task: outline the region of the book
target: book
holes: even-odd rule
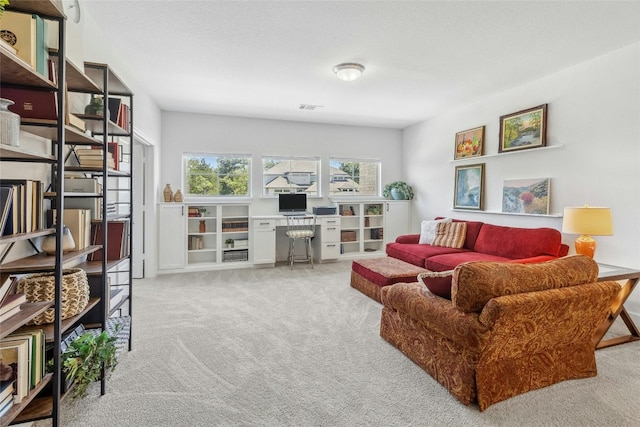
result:
[[[108,98],[109,120],[112,122],[118,124],[118,119],[121,113],[121,98],[110,97]]]
[[[17,218],[18,225],[17,230],[14,226],[14,233],[25,233],[39,230],[42,225],[42,213],[41,208],[43,205],[43,192],[41,191],[42,185],[41,181],[14,179],[0,179],[0,186],[14,185],[14,193],[18,190],[18,198],[14,197],[13,206],[15,210],[16,204],[16,198],[18,203]],[[14,216],[17,214],[14,211]]]
[[[102,194],[102,186],[100,180],[96,178],[76,177],[64,177],[64,189],[65,193],[85,193]]]
[[[48,25],[47,21],[35,14],[31,16],[35,21],[35,25],[36,29],[35,34],[35,68],[36,72],[49,79],[48,72],[48,64],[49,56],[47,42],[47,37]]]
[[[16,41],[11,44],[16,51],[16,55],[27,63],[35,70],[37,65],[37,44],[37,28],[36,19],[30,14],[20,13],[6,10],[0,21],[0,31],[7,32],[12,35],[11,39]],[[3,98],[13,99],[4,95],[5,88],[3,86]]]
[[[57,93],[53,91],[41,90],[3,86],[2,89],[2,97],[14,101],[15,104],[9,106],[9,110],[19,115],[23,119],[57,120],[58,113],[57,106]]]
[[[7,381],[14,381],[14,403],[20,403],[24,397],[28,395],[30,379],[29,354],[30,352],[30,343],[27,339],[11,340],[5,338],[0,343],[0,358],[1,362],[0,371],[4,371]]]
[[[15,293],[6,295],[0,307],[0,315],[5,313],[10,310],[16,307],[20,308],[20,305],[27,302],[26,294],[22,293]]]
[[[14,293],[15,283],[16,285],[17,278],[7,273],[0,273],[0,307],[7,296]]]
[[[75,247],[69,251],[78,251],[87,248],[90,244],[91,218],[91,210],[87,209],[64,209],[64,224],[70,231],[75,243]],[[56,208],[51,211],[52,218],[56,218]]]
[[[44,361],[45,349],[45,342],[46,338],[43,330],[38,328],[28,328],[8,335],[6,339],[14,340],[25,339],[29,340],[31,345],[30,350],[30,388],[35,387],[43,378],[45,371]]]
[[[7,186],[0,186],[0,233],[4,228],[6,223],[9,217],[9,215],[13,201],[13,193],[14,189],[13,186]]]
[[[118,260],[128,255],[128,225],[129,221],[107,221],[107,260]],[[103,222],[94,222],[91,226],[91,245],[103,245]],[[102,260],[102,249],[89,255],[87,260],[95,261]]]
[[[13,383],[7,385],[7,389],[11,392],[9,395],[5,397],[0,399],[0,417],[6,414],[10,410],[13,405]]]

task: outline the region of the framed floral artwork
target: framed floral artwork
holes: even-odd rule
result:
[[[536,215],[549,215],[550,183],[550,178],[533,178],[531,179],[512,179],[504,180],[503,185],[502,212],[509,213],[516,213]]]
[[[546,146],[547,110],[547,103],[539,106],[506,115],[500,117],[499,152],[506,152],[540,147]]]
[[[482,210],[483,206],[484,176],[485,163],[462,166],[456,166],[455,171],[454,208],[463,209]]]
[[[456,133],[455,140],[454,160],[465,158],[482,156],[484,139],[485,127],[481,126],[476,128],[463,131]]]

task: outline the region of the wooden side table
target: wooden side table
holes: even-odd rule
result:
[[[599,349],[630,342],[640,340],[640,331],[624,307],[624,304],[640,280],[640,271],[628,268],[598,263],[599,270],[598,281],[625,281],[618,296],[612,305],[610,313],[608,317],[598,329],[594,337],[595,348]],[[619,315],[622,320],[631,334],[604,340],[603,338]]]

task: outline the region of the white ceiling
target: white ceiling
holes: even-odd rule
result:
[[[634,1],[281,1],[201,1],[81,0],[85,13],[89,13],[107,33],[140,79],[140,83],[163,110],[194,112],[315,122],[402,128],[424,120],[448,108],[470,102],[639,41],[640,37],[640,2]],[[331,68],[340,62],[360,62],[367,68],[362,77],[354,82],[338,81]],[[299,109],[300,103],[324,106],[313,111]]]

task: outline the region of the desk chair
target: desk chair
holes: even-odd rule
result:
[[[292,270],[294,262],[309,262],[313,269],[313,256],[311,244],[311,241],[314,236],[315,232],[316,219],[315,216],[287,216],[287,230],[285,234],[289,237],[289,249],[288,260]],[[305,247],[305,256],[295,254],[295,244],[296,240],[303,240]]]

